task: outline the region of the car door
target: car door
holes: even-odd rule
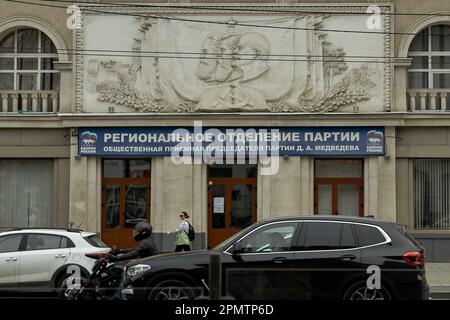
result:
[[[227,250],[223,257],[222,262],[224,281],[227,295],[232,296],[237,299],[286,299],[295,298],[296,289],[292,287],[290,280],[292,276],[293,258],[294,258],[293,245],[296,241],[298,235],[299,223],[295,221],[289,222],[275,222],[266,224],[252,230],[234,243],[241,247],[239,251],[233,253],[233,249]]]
[[[70,249],[63,245],[65,242],[64,237],[52,234],[34,233],[29,233],[23,253],[20,265],[20,281],[22,285],[44,284],[49,282],[57,269],[64,265],[70,253]]]
[[[23,237],[22,234],[9,234],[7,235],[0,236],[0,286],[6,287],[11,287],[19,284],[19,270],[21,259],[21,245]]]
[[[297,281],[301,281],[307,299],[340,299],[342,289],[348,279],[364,272],[361,266],[361,251],[357,248],[357,244],[353,224],[339,221],[326,221],[312,220],[304,222],[301,234],[299,240],[298,249],[295,253],[294,260],[294,268],[298,271],[297,276]]]

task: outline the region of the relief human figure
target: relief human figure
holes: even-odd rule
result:
[[[198,110],[210,111],[217,110],[239,111],[244,109],[248,109],[254,111],[271,111],[261,91],[251,86],[251,81],[257,79],[269,70],[267,63],[267,57],[270,52],[270,45],[266,38],[260,34],[256,33],[245,33],[241,34],[212,34],[205,43],[210,46],[209,52],[220,49],[220,53],[225,53],[232,52],[233,54],[224,55],[220,58],[206,62],[201,60],[198,75],[200,79],[218,84],[222,83],[224,84],[205,89],[198,104]],[[229,64],[221,64],[229,60]]]

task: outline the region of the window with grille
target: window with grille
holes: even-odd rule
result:
[[[426,28],[415,37],[410,46],[409,53],[409,57],[413,59],[408,72],[408,89],[428,89],[431,93],[434,89],[437,99],[433,98],[433,103],[431,109],[442,110],[450,110],[450,97],[448,94],[450,87],[450,25],[434,25]],[[424,109],[430,109],[431,101],[428,95],[424,102],[426,105]]]
[[[416,229],[450,229],[450,160],[442,159],[415,159],[413,165],[414,191],[414,220]]]
[[[0,38],[0,90],[26,91],[47,90],[55,91],[59,89],[59,73],[54,67],[54,63],[58,58],[56,49],[50,38],[40,31],[36,29],[24,29],[15,30]]]

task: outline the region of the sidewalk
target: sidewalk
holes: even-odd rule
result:
[[[450,299],[450,263],[426,263],[426,275],[427,281],[430,287],[430,293],[433,298],[445,298]]]

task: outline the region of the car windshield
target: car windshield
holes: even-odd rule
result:
[[[91,235],[83,237],[84,239],[85,240],[91,245],[98,248],[106,248],[108,247],[100,238],[99,234],[94,234],[92,235]]]

